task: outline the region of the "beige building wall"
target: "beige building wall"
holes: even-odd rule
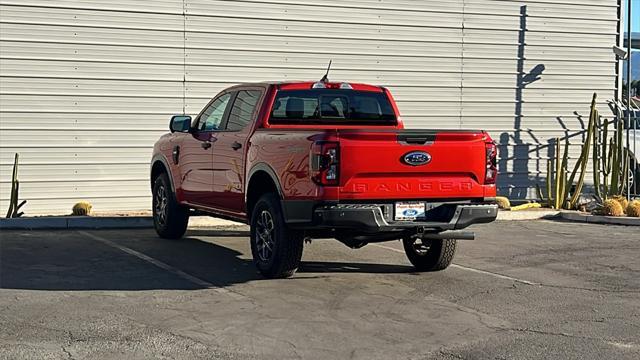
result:
[[[544,181],[548,140],[560,136],[579,134],[584,125],[573,112],[587,116],[591,92],[599,92],[601,101],[614,96],[616,63],[610,48],[617,40],[618,2],[614,0],[531,1],[483,0],[416,1],[404,0],[254,0],[250,1],[182,0],[130,1],[64,0],[1,0],[0,5],[0,211],[8,206],[13,153],[20,153],[21,198],[29,200],[25,209],[28,214],[68,212],[74,202],[81,199],[93,201],[95,210],[133,210],[150,208],[148,170],[153,142],[167,130],[170,115],[180,113],[197,114],[203,105],[222,88],[239,82],[271,80],[320,79],[329,59],[334,60],[330,79],[386,85],[393,91],[408,128],[486,128],[500,145],[500,192],[515,197],[535,197],[534,183]],[[579,146],[583,137],[574,135],[570,142]]]

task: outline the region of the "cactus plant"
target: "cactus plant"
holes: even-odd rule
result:
[[[28,202],[24,200],[18,204],[19,194],[18,166],[19,154],[16,153],[14,157],[14,161],[12,177],[9,208],[7,212],[6,218],[13,218],[22,216],[25,213],[19,210]]]
[[[558,206],[555,207],[559,209],[566,207],[566,202],[568,190],[567,177],[568,166],[569,148],[570,144],[568,139],[569,138],[565,139],[565,144],[564,149],[561,166],[560,181],[560,192],[558,193],[558,197],[559,201]]]
[[[556,138],[555,141],[556,146],[555,155],[556,153],[555,162],[554,192],[555,196],[554,197],[553,208],[560,209],[563,205],[565,198],[565,171],[568,155],[568,140],[562,157],[560,158],[561,145],[560,144],[560,138]]]
[[[616,130],[614,134],[611,139],[611,147],[610,151],[612,155],[611,174],[611,180],[610,187],[608,193],[613,195],[614,194],[619,194],[623,191],[620,188],[621,183],[625,183],[621,179],[621,166],[623,162],[623,144],[622,139],[623,129],[623,125],[622,121],[618,120],[616,126]]]
[[[602,158],[602,167],[601,171],[603,178],[602,185],[602,189],[603,193],[601,198],[604,200],[608,198],[608,191],[609,187],[608,185],[609,177],[611,170],[611,158],[612,152],[607,152],[608,148],[607,144],[608,142],[608,132],[609,122],[605,120],[602,132],[601,144],[602,148],[601,156]],[[594,171],[597,173],[599,171]]]
[[[497,197],[496,198],[496,202],[498,205],[500,209],[502,209],[507,210],[511,208],[510,202],[508,198],[500,196],[499,196]]]
[[[629,203],[626,197],[625,197],[621,195],[616,195],[610,198],[615,201],[616,201],[620,204],[622,208],[625,213]]]
[[[551,176],[552,168],[552,160],[548,158],[547,163],[547,169],[546,186],[546,190],[548,195],[547,198],[547,205],[550,209],[553,205],[554,201],[552,197],[552,174]]]
[[[593,93],[589,121],[586,131],[586,137],[579,156],[574,165],[573,169],[569,175],[567,167],[569,145],[567,140],[561,159],[561,146],[559,137],[555,139],[555,158],[547,160],[547,181],[546,185],[548,206],[553,208],[576,209],[582,192],[588,163],[591,154],[593,166],[593,180],[596,198],[600,204],[612,196],[624,194],[628,184],[625,180],[629,165],[628,160],[630,153],[624,146],[623,137],[623,122],[618,119],[611,137],[609,133],[609,121],[602,121],[596,106],[597,94]]]
[[[569,179],[569,184],[572,185],[578,170],[580,175],[574,191],[569,201],[569,208],[574,209],[578,201],[583,188],[587,165],[589,157],[589,152],[591,149],[591,142],[594,136],[595,128],[597,120],[596,120],[599,116],[598,110],[596,108],[597,93],[594,93],[592,98],[591,107],[586,139],[582,147],[582,150],[579,158]]]
[[[544,199],[544,196],[541,188],[539,184],[535,184],[536,188],[536,191],[538,199]]]
[[[85,216],[90,215],[90,213],[92,209],[92,204],[86,201],[80,201],[73,206],[72,211],[72,215],[77,216]]]
[[[600,203],[606,200],[613,196],[625,194],[628,185],[626,179],[629,163],[628,161],[630,153],[624,146],[623,135],[624,133],[623,122],[619,117],[620,112],[617,108],[614,112],[616,116],[614,131],[611,137],[609,134],[609,127],[610,121],[606,121],[602,122],[598,119],[594,133],[594,145],[592,150],[593,166],[594,186],[596,198]]]
[[[640,217],[640,200],[633,200],[627,205],[626,212],[627,216],[632,217]]]
[[[613,199],[609,199],[605,200],[602,207],[602,211],[604,215],[611,216],[622,216],[624,215],[624,211],[620,203],[617,201]]]
[[[575,208],[582,192],[591,145],[599,116],[596,106],[597,95],[594,93],[592,100],[589,121],[586,132],[587,136],[582,146],[581,152],[569,176],[568,163],[568,155],[569,145],[568,138],[565,142],[564,149],[560,158],[561,149],[560,138],[555,138],[555,158],[547,160],[547,180],[546,187],[548,196],[547,201],[548,206],[558,209],[562,208],[569,209]],[[574,187],[576,176],[578,176],[577,182]],[[553,187],[551,183],[553,180]]]
[[[566,172],[567,174],[568,152],[569,145],[568,140],[565,145],[562,157],[559,156],[561,151],[560,138],[554,139],[555,145],[555,158],[547,160],[547,171],[546,186],[547,196],[546,201],[548,207],[559,209],[568,204],[566,195],[568,190]]]
[[[593,180],[595,195],[598,200],[603,198],[600,186],[600,172],[599,174],[601,157],[600,136],[600,130],[602,127],[602,122],[599,115],[595,117],[596,119],[595,127],[593,131],[594,140],[593,141],[592,155],[593,175]]]

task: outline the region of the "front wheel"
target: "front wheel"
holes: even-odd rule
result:
[[[250,227],[250,235],[251,249],[254,263],[262,275],[268,278],[285,278],[293,275],[299,266],[303,249],[303,233],[286,227],[280,204],[279,198],[273,194],[265,194],[258,201],[254,207],[251,218]]]
[[[457,242],[455,239],[433,240],[407,237],[403,239],[403,243],[406,254],[409,260],[418,271],[438,271],[446,269],[452,263],[455,253]]]
[[[178,239],[182,237],[186,231],[188,225],[189,215],[188,210],[178,203],[171,189],[171,185],[167,174],[163,173],[155,179],[152,191],[152,203],[154,228],[159,236],[163,238],[174,239]]]

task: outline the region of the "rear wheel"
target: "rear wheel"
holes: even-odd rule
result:
[[[299,266],[303,250],[303,233],[286,227],[279,200],[277,196],[270,193],[262,196],[257,202],[253,209],[251,219],[250,238],[252,254],[254,263],[262,275],[268,278],[284,278],[293,275]]]
[[[457,243],[456,239],[432,240],[416,238],[404,238],[403,241],[405,252],[409,260],[418,271],[439,271],[445,269],[451,264],[454,257]]]
[[[188,209],[180,205],[176,200],[175,196],[172,191],[167,173],[163,173],[155,179],[153,189],[153,205],[152,203],[154,227],[158,235],[163,238],[173,239],[177,239],[182,237],[186,231],[188,223],[189,217]]]

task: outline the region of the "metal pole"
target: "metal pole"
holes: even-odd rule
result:
[[[627,142],[626,153],[628,154],[630,147],[631,111],[631,54],[632,46],[631,48],[632,10],[632,0],[627,0],[627,67],[626,71],[627,85],[627,99],[626,124],[627,134],[626,138]],[[632,183],[629,174],[623,174],[627,179],[627,199],[630,200]],[[631,170],[631,159],[628,155],[626,161],[630,162],[629,163],[628,169]]]

